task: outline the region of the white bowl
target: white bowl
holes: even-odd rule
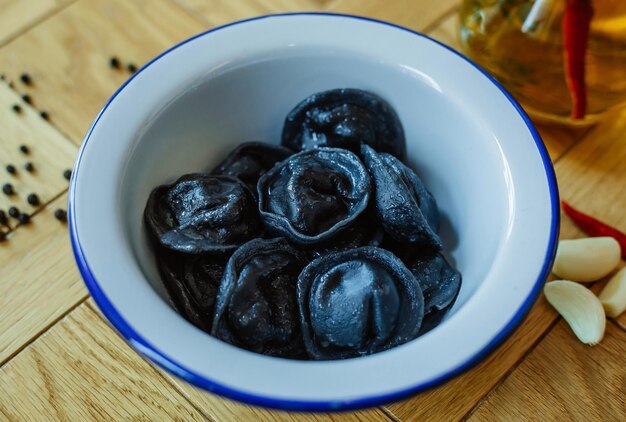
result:
[[[71,237],[76,260],[88,288],[104,315],[138,352],[182,378],[209,391],[257,405],[300,410],[327,410],[365,407],[395,400],[437,385],[476,364],[517,327],[537,297],[552,264],[559,227],[558,195],[552,166],[541,139],[518,104],[494,80],[466,58],[423,35],[386,23],[353,16],[321,14],[293,14],[259,17],[210,30],[174,47],[147,64],[117,91],[100,112],[84,140],[72,177],[69,199]],[[238,143],[250,140],[278,142],[284,117],[293,106],[312,93],[341,86],[369,90],[388,100],[398,113],[405,129],[410,159],[437,200],[443,217],[443,236],[446,249],[464,276],[460,296],[442,324],[422,337],[394,349],[366,357],[337,361],[296,361],[257,355],[222,342],[193,327],[167,304],[143,230],[142,210],[152,188],[185,173],[207,170]]]

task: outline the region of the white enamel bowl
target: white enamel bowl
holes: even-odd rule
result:
[[[558,193],[551,164],[541,139],[520,107],[497,83],[466,58],[424,36],[390,24],[351,16],[320,14],[295,14],[261,17],[214,29],[184,42],[161,55],[140,70],[107,102],[86,136],[75,165],[69,199],[71,237],[78,266],[92,296],[108,320],[138,352],[182,378],[209,391],[250,403],[287,409],[326,410],[366,407],[395,400],[437,385],[476,364],[515,330],[534,302],[552,264],[559,224]],[[294,105],[312,93],[341,86],[369,90],[388,100],[398,113],[405,130],[410,159],[438,201],[443,220],[443,236],[447,251],[463,275],[463,285],[456,303],[440,326],[410,343],[369,357],[327,362],[290,361],[251,353],[218,341],[190,325],[167,304],[143,230],[142,210],[152,188],[185,173],[207,170],[238,143],[250,140],[278,142],[284,117]]]

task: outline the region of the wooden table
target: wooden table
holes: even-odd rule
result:
[[[15,205],[32,214],[32,224],[13,226],[5,242],[0,243],[0,420],[266,420],[462,420],[626,420],[626,316],[608,321],[604,342],[593,348],[580,344],[542,296],[515,334],[476,368],[444,385],[412,399],[364,411],[332,415],[290,414],[249,407],[199,391],[144,361],[109,327],[88,295],[72,258],[66,225],[54,220],[54,209],[66,207],[67,180],[63,178],[90,123],[109,96],[128,76],[127,63],[141,64],[172,45],[213,26],[260,14],[293,11],[335,11],[376,17],[421,31],[455,47],[457,0],[87,0],[0,0],[0,97],[0,182],[12,181],[18,194],[10,199],[0,194],[0,210]],[[626,231],[626,113],[624,109],[589,131],[567,131],[551,128],[540,128],[556,167],[562,196],[575,205]],[[583,235],[564,217],[561,234],[564,239]],[[24,201],[30,191],[39,194],[42,205],[35,208]],[[120,71],[109,67],[109,57],[116,55],[122,63]],[[10,162],[18,167],[17,177],[9,176],[3,169]],[[22,71],[32,75],[31,86],[19,81]],[[32,174],[22,168],[28,160],[36,165]],[[28,156],[18,151],[21,143],[31,147]],[[20,114],[11,110],[15,103],[21,107]],[[50,120],[42,119],[40,111],[47,111]],[[32,105],[20,97],[29,94]]]

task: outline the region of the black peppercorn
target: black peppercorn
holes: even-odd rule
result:
[[[6,233],[0,230],[0,242],[2,242],[6,240]]]
[[[19,114],[20,112],[21,114],[22,109],[18,104],[14,104],[12,107],[12,108],[14,112]]]
[[[13,89],[14,87],[14,85],[12,81],[9,81],[8,84],[9,88]]]
[[[6,214],[4,210],[0,210],[0,225],[2,225],[6,226],[8,223],[8,219]]]
[[[32,99],[29,94],[24,94],[23,96],[22,94],[22,99],[25,103],[33,105],[32,104]]]
[[[40,203],[39,197],[34,193],[32,193],[27,196],[27,201],[30,205],[34,206],[38,206]]]
[[[67,212],[64,210],[59,208],[54,211],[54,217],[58,220],[62,222],[66,222],[67,220]]]
[[[10,174],[15,175],[16,173],[16,169],[14,165],[8,164],[6,167],[6,171]]]
[[[131,74],[136,72],[137,70],[136,64],[130,63],[127,65],[127,69]]]
[[[32,162],[26,162],[24,166],[25,170],[32,173],[35,170],[34,165]]]
[[[63,173],[63,177],[67,180],[69,181],[71,179],[72,171],[70,169],[66,169]]]
[[[49,120],[50,119],[49,114],[45,111],[41,111],[40,113],[40,117],[45,120]]]
[[[9,216],[16,218],[19,216],[20,212],[18,208],[14,206],[11,206],[8,211]]]
[[[14,194],[15,192],[12,185],[10,183],[6,183],[2,186],[2,190],[4,194],[9,195],[9,196]]]
[[[29,154],[30,151],[27,145],[22,144],[21,146],[20,144],[19,150],[24,154]]]
[[[0,80],[5,80],[6,78],[5,74],[0,74]]]
[[[30,217],[29,215],[25,213],[21,213],[18,217],[18,220],[20,224],[28,224],[30,221]]]
[[[111,57],[109,63],[111,68],[119,69],[120,67],[120,62],[118,58],[114,56],[115,57]]]
[[[23,73],[20,75],[20,79],[23,83],[27,85],[31,85],[32,84],[32,80],[29,74],[27,73]]]

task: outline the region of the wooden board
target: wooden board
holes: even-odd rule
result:
[[[10,182],[16,194],[8,196],[0,192],[0,209],[6,211],[12,206],[17,206],[23,213],[32,214],[40,207],[28,204],[27,198],[30,193],[35,193],[43,205],[66,189],[69,183],[63,176],[64,170],[71,169],[77,148],[57,130],[42,119],[34,108],[23,101],[19,94],[24,84],[16,84],[13,90],[6,83],[0,81],[0,143],[0,186]],[[16,175],[8,174],[5,167],[10,164],[16,168]],[[24,167],[28,161],[34,164],[34,172],[28,172]],[[28,146],[29,154],[20,152],[20,145]],[[21,110],[18,114],[12,110],[13,105],[18,105]],[[18,221],[10,219],[12,228]]]
[[[2,45],[10,41],[10,40],[58,9],[64,2],[60,0],[0,0],[0,45]]]
[[[605,337],[599,345],[593,348],[578,342],[565,322],[561,321],[502,385],[486,399],[482,406],[468,419],[472,421],[495,421],[518,420],[523,415],[524,420],[563,421],[608,421],[622,422],[626,413],[626,367],[625,363],[626,349],[626,334],[613,323],[607,323]]]
[[[205,420],[204,416],[171,387],[152,366],[143,360],[112,331],[92,309],[82,304],[72,314],[55,325],[48,333],[0,370],[0,397],[11,397],[11,400],[0,400],[0,415],[10,420],[32,420],[34,415],[67,421],[108,420],[163,420],[194,421]]]
[[[458,6],[458,0],[417,1],[413,0],[396,0],[392,1],[370,0],[336,0],[328,4],[328,10],[333,12],[359,15],[387,21],[410,28],[417,31],[427,31],[439,23],[439,20]]]
[[[255,16],[277,13],[302,12],[314,12],[322,10],[322,5],[314,0],[215,0],[211,1],[199,0],[174,0],[193,15],[199,17],[207,24],[211,26],[217,26],[237,20],[245,19]]]
[[[74,263],[69,241],[67,226],[56,220],[53,215],[54,208],[66,208],[66,196],[62,195],[34,216],[31,224],[19,228],[9,235],[9,239],[0,245],[0,366],[34,338],[47,329],[72,308],[87,297],[87,293]]]
[[[580,345],[542,297],[516,333],[476,368],[437,389],[385,408],[331,415],[294,414],[265,410],[229,401],[196,389],[142,360],[104,321],[91,303],[83,303],[87,295],[73,262],[65,227],[52,218],[53,209],[64,206],[67,183],[59,173],[71,164],[76,147],[100,107],[130,73],[108,67],[110,56],[139,65],[173,44],[215,25],[262,14],[309,10],[326,10],[374,17],[423,31],[454,48],[459,48],[455,10],[459,0],[428,1],[424,0],[277,0],[78,0],[65,4],[42,0],[0,0],[0,71],[9,81],[0,82],[0,171],[4,180],[12,177],[2,171],[5,164],[26,159],[16,150],[25,138],[33,145],[32,161],[42,169],[40,174],[21,175],[14,182],[20,196],[11,199],[24,208],[24,192],[37,191],[44,203],[55,197],[52,203],[31,210],[35,213],[32,225],[17,227],[0,246],[0,420],[48,419],[91,420],[347,420],[457,420],[469,417],[484,420],[538,419],[555,420],[619,420],[624,414],[624,367],[612,364],[624,351],[625,314],[609,324],[606,342],[595,348]],[[626,231],[626,166],[626,111],[616,113],[590,131],[572,131],[541,125],[539,129],[556,167],[562,196],[581,208]],[[561,232],[562,239],[583,236],[565,217]],[[24,70],[33,76],[34,85],[26,87],[17,80]],[[25,113],[16,116],[9,107],[19,102]],[[32,96],[33,107],[20,102],[23,92]],[[51,122],[43,121],[37,113],[42,110],[50,112]],[[563,404],[583,396],[571,409]],[[0,208],[6,208],[8,199],[0,195]]]
[[[0,370],[0,396],[5,395],[15,398],[8,403],[0,402],[0,415],[18,419],[28,417],[28,409],[35,407],[43,414],[54,415],[59,419],[74,420],[116,420],[142,416],[148,420],[160,420],[164,418],[182,420],[267,420],[306,421],[335,420],[355,421],[390,420],[382,412],[374,410],[345,414],[341,416],[306,414],[288,414],[240,405],[191,388],[180,381],[172,388],[172,379],[153,367],[136,354],[106,323],[94,309],[94,304],[90,301],[81,305],[69,316],[55,325],[45,337],[39,340]],[[71,352],[67,350],[67,343],[72,344]],[[26,376],[29,382],[23,382]]]
[[[289,422],[339,421],[344,422],[370,421],[379,420],[388,422],[392,419],[379,409],[371,409],[354,412],[346,412],[339,414],[319,414],[286,412],[276,411],[244,405],[234,401],[225,399],[198,389],[164,372],[162,374],[171,381],[178,391],[213,420],[220,421],[238,420],[245,421],[261,421],[266,422],[278,420]]]
[[[82,139],[93,119],[106,101],[129,76],[129,71],[109,68],[109,58],[117,56],[124,66],[131,62],[139,66],[172,45],[206,29],[206,25],[188,14],[179,6],[167,0],[82,0],[76,2],[0,49],[0,73],[4,73],[14,84],[24,70],[33,76],[34,85],[29,91],[33,97],[39,109],[48,111],[52,122],[78,144]]]

